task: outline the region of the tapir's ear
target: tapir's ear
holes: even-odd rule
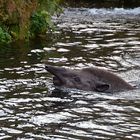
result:
[[[100,82],[95,85],[95,90],[101,92],[107,91],[109,89],[110,85],[105,83]]]

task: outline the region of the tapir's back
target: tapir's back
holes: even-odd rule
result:
[[[109,91],[114,91],[127,90],[134,89],[134,87],[132,86],[124,80],[118,76],[109,71],[103,69],[92,67],[94,68],[86,68],[81,70],[81,73],[86,73],[90,75],[91,78],[92,76],[92,78],[101,82],[102,82],[106,83],[110,85]],[[98,81],[93,81],[96,82]]]

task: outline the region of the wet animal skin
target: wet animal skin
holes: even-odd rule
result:
[[[72,69],[60,67],[54,66],[46,65],[45,69],[54,76],[53,79],[53,84],[58,87],[74,88],[82,90],[90,91],[107,92],[115,92],[134,89],[134,87],[124,80],[118,76],[106,70],[94,67],[89,68],[77,69]]]

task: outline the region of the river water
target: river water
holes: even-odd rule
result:
[[[119,8],[110,9],[66,8],[61,16],[57,17],[53,16],[53,20],[57,26],[54,33],[48,32],[43,42],[38,39],[28,44],[24,44],[21,42],[12,44],[6,47],[1,46],[0,49],[0,139],[11,139],[24,140],[28,139],[32,140],[36,139],[57,140],[91,140],[95,139],[104,140],[110,139],[121,140],[139,140],[140,138],[140,55],[140,8],[127,9]],[[104,93],[80,91],[75,89],[64,91],[56,90],[52,82],[52,76],[44,70],[44,61],[48,64],[73,68],[82,68],[92,66],[97,66],[108,69],[117,74],[130,83],[139,87],[135,90],[109,94]]]

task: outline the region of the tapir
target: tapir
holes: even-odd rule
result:
[[[95,67],[79,69],[72,69],[61,67],[47,65],[46,64],[45,69],[54,76],[53,79],[53,84],[58,87],[75,88],[81,90],[89,91],[108,92],[116,92],[118,91],[131,90],[135,88],[130,84],[124,80],[120,77],[113,73],[107,70]]]

